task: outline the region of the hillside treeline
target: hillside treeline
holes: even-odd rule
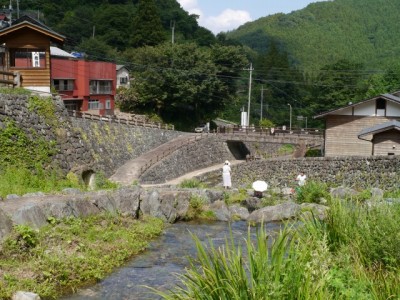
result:
[[[293,125],[301,127],[323,126],[311,117],[321,112],[383,93],[392,92],[400,88],[400,65],[396,62],[400,49],[396,42],[400,32],[397,17],[400,12],[400,2],[393,0],[338,0],[314,3],[302,10],[286,14],[277,14],[248,23],[231,32],[221,33],[215,36],[208,30],[198,25],[197,16],[185,12],[176,0],[89,0],[85,1],[69,0],[20,0],[20,14],[29,14],[67,37],[64,50],[85,52],[87,59],[112,61],[129,67],[133,80],[130,90],[119,90],[118,104],[122,110],[138,113],[152,114],[166,122],[174,123],[179,129],[188,129],[219,116],[239,123],[241,110],[247,110],[250,68],[252,62],[251,123],[258,125],[261,117],[269,119],[276,125],[289,125],[289,107],[293,109]],[[8,1],[3,0],[3,4],[8,6]]]

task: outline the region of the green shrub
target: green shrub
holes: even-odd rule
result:
[[[295,146],[291,144],[285,144],[281,146],[278,150],[278,154],[281,155],[285,155],[292,154],[295,150]]]
[[[296,198],[297,202],[302,203],[319,203],[322,198],[326,199],[330,199],[330,195],[328,191],[328,187],[325,183],[317,181],[307,181],[307,182],[304,186],[296,188]]]
[[[205,188],[207,187],[206,184],[205,184],[201,182],[197,179],[184,179],[179,185],[179,187],[184,188]]]
[[[44,170],[40,166],[33,170],[23,167],[7,167],[0,172],[0,196],[4,197],[10,194],[15,194],[22,195],[28,193],[39,192],[44,192],[44,193],[60,191],[65,188],[73,188],[84,189],[84,187],[73,178],[70,177],[64,178],[63,175],[55,170],[50,171]]]
[[[192,194],[189,201],[189,208],[185,217],[185,220],[191,220],[196,218],[200,218],[202,214],[204,205],[205,205],[206,201],[206,200],[199,195],[195,194]]]
[[[103,189],[104,190],[108,190],[117,189],[119,186],[119,184],[111,181],[107,179],[103,172],[98,172],[100,173],[96,173],[95,178],[95,189],[99,189],[99,190]]]
[[[322,155],[321,150],[319,149],[308,149],[306,152],[305,157],[321,157]]]
[[[240,203],[248,197],[246,189],[239,189],[239,192],[227,192],[225,191],[223,195],[225,203],[228,205],[230,205]]]

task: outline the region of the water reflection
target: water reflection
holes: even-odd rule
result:
[[[194,234],[202,241],[207,242],[211,239],[215,246],[221,245],[225,242],[225,238],[229,236],[230,226],[235,241],[243,241],[247,236],[247,232],[248,226],[246,222],[236,222],[229,224],[225,222],[216,222],[214,223],[177,223],[167,228],[162,236],[152,243],[147,251],[136,257],[130,262],[96,285],[80,291],[76,294],[62,299],[67,300],[81,300],[85,299],[98,300],[102,299],[125,300],[133,300],[162,299],[151,293],[143,286],[149,286],[161,290],[167,290],[173,286],[178,281],[172,273],[182,273],[185,267],[188,263],[187,258],[189,256],[196,257],[196,249],[190,233]],[[280,229],[280,224],[266,224],[267,231],[274,231]],[[255,235],[255,228],[251,228],[252,235]]]

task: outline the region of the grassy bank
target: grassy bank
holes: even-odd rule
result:
[[[358,201],[329,199],[330,210],[328,218],[322,222],[311,218],[303,221],[303,225],[299,227],[286,227],[277,237],[269,237],[261,227],[255,240],[248,237],[242,247],[236,247],[233,241],[227,240],[225,247],[216,249],[213,245],[203,245],[194,237],[197,246],[198,256],[192,263],[187,273],[179,276],[182,284],[170,293],[157,293],[165,299],[227,299],[231,300],[298,299],[400,299],[400,204],[390,204],[382,203],[372,207]],[[272,248],[268,249],[268,240],[272,244]]]
[[[152,218],[145,218],[141,220],[109,214],[104,214],[83,219],[70,218],[62,220],[49,219],[49,225],[37,231],[25,226],[16,226],[12,235],[3,244],[0,250],[0,299],[10,299],[14,292],[20,290],[26,290],[37,293],[44,299],[56,299],[63,293],[72,293],[80,286],[94,283],[111,273],[115,267],[120,266],[130,258],[144,250],[150,240],[160,234],[163,228],[163,223],[159,220]]]

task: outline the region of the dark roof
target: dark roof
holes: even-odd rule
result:
[[[400,132],[400,122],[396,120],[392,120],[381,124],[378,124],[374,126],[364,129],[358,134],[358,138],[359,138],[366,135],[375,134],[387,131],[392,129],[399,130]]]
[[[11,26],[0,30],[0,34],[5,33],[9,31],[11,32],[17,28],[20,27],[25,24],[29,26],[35,27],[42,30],[45,33],[52,36],[58,40],[62,40],[62,42],[65,38],[65,36],[61,35],[39,21],[32,18],[26,15],[24,15],[18,19],[13,22]]]
[[[315,119],[325,117],[325,116],[333,113],[334,112],[339,111],[346,108],[358,106],[358,105],[374,100],[381,98],[400,104],[400,97],[390,94],[381,94],[381,95],[368,99],[355,103],[351,103],[345,106],[327,111],[319,114],[313,117]]]

